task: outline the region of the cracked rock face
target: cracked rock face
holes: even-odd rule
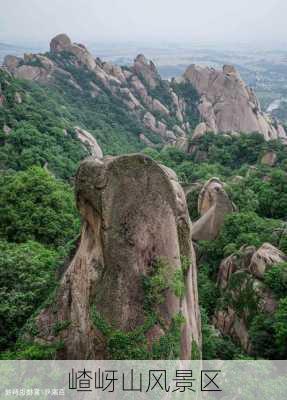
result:
[[[264,135],[265,140],[274,139],[287,136],[283,126],[272,120],[270,116],[265,114],[261,111],[259,102],[253,90],[247,87],[234,67],[226,64],[221,71],[206,67],[191,65],[186,71],[183,76],[183,80],[191,83],[199,94],[200,98],[200,103],[198,107],[201,117],[204,123],[204,133],[210,131],[217,133],[241,132],[246,133],[258,132]],[[196,134],[202,133],[203,125],[196,129]]]
[[[191,226],[184,194],[173,171],[156,163],[146,156],[136,154],[116,157],[106,157],[102,160],[88,159],[81,164],[76,179],[76,192],[77,204],[83,220],[81,238],[76,252],[63,277],[54,303],[42,311],[38,317],[37,322],[40,333],[37,339],[49,343],[62,339],[65,348],[57,355],[61,359],[105,359],[110,357],[107,347],[107,339],[103,334],[92,322],[91,312],[92,306],[113,327],[124,332],[130,332],[144,324],[146,317],[146,311],[144,307],[146,292],[143,286],[143,277],[148,278],[154,274],[156,260],[164,260],[164,274],[171,276],[180,270],[183,259],[187,260],[183,281],[185,289],[179,298],[169,286],[161,292],[162,302],[152,304],[153,312],[157,315],[157,319],[145,334],[149,349],[163,336],[169,332],[174,316],[181,314],[185,318],[180,330],[180,357],[188,360],[191,356],[191,348],[194,341],[200,349],[200,318],[198,302],[196,264],[191,239]],[[69,325],[56,335],[53,327],[60,324],[69,321]]]

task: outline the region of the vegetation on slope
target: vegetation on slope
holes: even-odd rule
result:
[[[11,350],[2,354],[2,358],[16,357],[49,358],[52,350],[32,346],[27,350],[19,340],[25,324],[55,287],[57,283],[57,273],[68,250],[70,241],[78,235],[80,223],[75,207],[72,188],[72,179],[79,163],[88,153],[76,137],[73,129],[75,125],[80,125],[93,133],[106,153],[115,154],[138,151],[143,148],[138,139],[139,126],[137,121],[124,110],[119,102],[107,94],[97,98],[82,93],[62,79],[54,87],[46,88],[34,83],[19,81],[0,71],[1,91],[5,98],[0,110],[0,127],[8,126],[12,130],[8,133],[0,130],[0,285],[1,295],[0,318],[0,351]],[[236,358],[245,356],[239,346],[230,339],[219,336],[211,325],[213,313],[217,305],[218,291],[215,283],[220,260],[237,250],[244,244],[258,246],[268,241],[287,253],[287,236],[284,223],[287,213],[287,154],[284,146],[277,141],[266,143],[260,134],[234,136],[207,134],[192,144],[197,148],[191,155],[174,148],[166,148],[162,150],[146,149],[145,153],[176,171],[182,183],[186,185],[198,184],[188,198],[191,220],[197,219],[197,201],[200,185],[207,179],[217,176],[226,182],[228,191],[239,211],[227,217],[219,238],[212,243],[199,242],[199,287],[203,326],[203,350],[205,358]],[[256,357],[272,358],[286,356],[287,297],[285,267],[274,266],[266,276],[266,281],[277,295],[280,304],[274,317],[257,314],[250,329]],[[260,164],[261,156],[269,150],[276,151],[278,162],[273,168]],[[190,105],[190,124],[198,120],[192,101]],[[86,74],[70,70],[83,85],[87,78]],[[169,99],[164,87],[158,88],[159,94],[167,103]],[[164,353],[169,343],[163,343],[154,358]],[[173,89],[192,97],[185,87],[178,87]],[[114,347],[118,358],[122,353]],[[121,340],[128,339],[118,334]]]
[[[199,242],[197,250],[198,260],[200,305],[202,312],[203,334],[203,357],[208,359],[217,358],[229,359],[246,357],[242,349],[228,337],[223,337],[216,332],[211,324],[216,308],[221,306],[221,301],[216,283],[219,266],[224,258],[239,251],[241,245],[252,245],[258,248],[265,242],[271,243],[287,254],[287,233],[285,220],[287,213],[287,187],[286,183],[287,173],[287,158],[286,147],[278,141],[270,142],[265,142],[259,134],[232,136],[207,134],[196,142],[196,151],[191,155],[186,154],[177,149],[168,148],[159,152],[149,149],[145,152],[176,171],[183,184],[188,185],[197,183],[199,185],[188,197],[188,204],[192,220],[197,219],[197,202],[200,185],[210,178],[216,176],[222,179],[226,184],[226,189],[239,210],[227,216],[224,225],[218,238],[211,242]],[[279,302],[279,308],[273,316],[262,314],[258,311],[250,327],[251,340],[254,347],[254,357],[265,358],[286,358],[287,338],[285,326],[287,325],[286,306],[287,301],[285,264],[279,264],[269,270],[265,278],[266,282],[277,295]],[[278,158],[276,166],[272,167],[261,164],[261,157],[269,150],[275,151]],[[198,161],[197,156],[204,151],[207,161]],[[237,306],[246,307],[246,299],[242,297],[242,303]]]

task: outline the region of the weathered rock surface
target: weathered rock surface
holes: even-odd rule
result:
[[[21,58],[19,57],[14,56],[10,55],[6,55],[4,59],[4,66],[6,66],[8,70],[13,71],[18,67],[21,62]]]
[[[94,136],[89,132],[79,127],[75,127],[75,131],[77,136],[88,150],[90,151],[91,155],[95,158],[99,158],[99,159],[103,158],[103,153]]]
[[[266,153],[265,153],[262,158],[261,160],[261,164],[266,165],[272,167],[276,165],[277,161],[277,155],[274,151],[270,151]]]
[[[132,67],[120,67],[93,57],[86,47],[81,44],[73,43],[67,35],[61,34],[53,38],[50,43],[50,52],[45,54],[25,54],[23,58],[11,56],[6,57],[4,63],[7,69],[17,78],[35,81],[45,84],[57,84],[57,79],[64,80],[82,93],[88,94],[93,98],[103,95],[112,96],[125,107],[127,112],[133,114],[134,118],[141,123],[141,128],[138,133],[139,136],[145,128],[154,134],[159,135],[159,140],[154,142],[165,144],[174,144],[177,137],[186,138],[190,130],[188,124],[188,117],[185,112],[186,105],[185,100],[176,94],[167,82],[163,82],[153,62],[148,60],[142,55],[137,56]],[[78,69],[85,78],[90,81],[83,88],[78,75],[72,73]],[[164,96],[159,95],[164,89]]]
[[[201,123],[197,125],[194,131],[193,135],[193,139],[202,137],[204,134],[208,132],[208,127],[206,123],[205,122],[201,122]]]
[[[262,279],[266,271],[270,266],[286,261],[287,257],[279,250],[275,247],[268,243],[264,243],[252,256],[249,268],[250,273],[259,279]]]
[[[224,222],[225,215],[234,211],[235,207],[228,196],[221,181],[216,178],[212,178],[204,185],[200,193],[198,203],[198,211],[201,217],[192,225],[192,232],[193,240],[213,240],[217,237]]]
[[[287,257],[279,250],[270,244],[265,242],[258,250],[253,246],[243,246],[238,253],[231,255],[222,261],[218,272],[217,283],[221,291],[222,296],[229,299],[228,306],[222,309],[217,309],[213,321],[216,328],[218,328],[223,335],[230,335],[233,339],[241,344],[245,351],[252,354],[252,345],[249,334],[250,318],[254,313],[263,312],[273,314],[276,310],[278,305],[275,297],[271,290],[264,283],[264,275],[267,270],[274,265],[286,261]]]
[[[146,59],[144,55],[141,54],[136,57],[133,68],[137,75],[143,78],[145,83],[147,84],[149,88],[154,89],[160,81],[161,79],[153,62]]]
[[[72,43],[70,39],[66,34],[60,34],[53,38],[50,44],[50,50],[52,54],[59,53],[64,51],[73,54],[81,64],[92,70],[96,67],[96,63],[93,57],[89,52],[84,45],[80,44]]]
[[[50,44],[50,48],[51,52],[56,53],[64,51],[68,49],[72,46],[72,43],[69,37],[65,34],[59,34],[51,40]]]
[[[55,301],[38,316],[37,323],[40,333],[38,339],[48,344],[61,338],[65,347],[57,357],[67,359],[104,359],[109,357],[106,339],[92,322],[90,307],[94,306],[104,319],[116,329],[129,332],[142,326],[145,320],[144,300],[145,292],[142,284],[143,276],[147,277],[153,274],[156,260],[163,260],[170,273],[174,273],[181,268],[181,257],[190,260],[184,277],[185,294],[179,299],[169,287],[163,291],[163,301],[154,305],[154,310],[158,316],[157,322],[145,333],[149,347],[169,331],[174,316],[181,312],[185,319],[181,330],[180,357],[188,360],[191,356],[191,348],[193,340],[200,348],[200,318],[198,302],[196,264],[191,239],[191,226],[184,194],[173,171],[156,163],[142,154],[115,157],[107,157],[102,160],[88,159],[81,164],[76,179],[76,190],[77,204],[83,219],[81,238],[76,252],[62,279]],[[53,327],[60,325],[69,320],[70,324],[56,335]]]
[[[94,57],[84,45],[72,42],[66,34],[59,34],[50,41],[50,52],[43,54],[25,54],[23,58],[12,56],[7,56],[4,61],[5,68],[17,78],[35,81],[44,84],[55,84],[59,81],[64,81],[78,90],[80,94],[89,95],[94,98],[107,95],[114,98],[117,103],[123,105],[125,113],[132,114],[133,118],[140,124],[138,135],[142,134],[145,129],[158,136],[154,143],[169,144],[177,146],[186,151],[190,152],[189,137],[198,138],[209,132],[234,134],[236,132],[248,133],[253,132],[260,132],[267,140],[279,137],[287,141],[287,136],[283,126],[269,116],[261,112],[259,103],[253,91],[246,86],[235,69],[231,66],[224,66],[222,71],[194,66],[189,67],[182,78],[168,82],[161,79],[154,63],[141,54],[136,57],[132,66],[121,67]],[[190,85],[193,93],[195,88],[198,95],[194,95],[190,99],[189,90],[182,91],[179,85],[183,83]]]
[[[209,131],[217,133],[232,132],[232,131],[245,133],[258,132],[264,135],[265,140],[275,139],[279,137],[286,138],[286,133],[283,126],[272,120],[270,116],[265,114],[261,111],[259,102],[253,90],[246,86],[239,74],[233,66],[225,65],[221,71],[206,67],[200,67],[192,64],[186,71],[183,76],[183,80],[192,84],[197,91],[200,97],[199,111],[205,125],[201,124],[195,131],[197,136]]]

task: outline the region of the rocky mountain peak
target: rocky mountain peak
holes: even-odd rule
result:
[[[94,98],[106,94],[121,102],[127,113],[132,115],[141,125],[138,132],[138,139],[147,144],[146,138],[150,135],[158,137],[150,142],[175,145],[187,151],[189,147],[188,137],[197,138],[210,131],[216,133],[229,133],[240,132],[245,133],[258,132],[262,134],[266,140],[287,137],[284,127],[262,112],[257,98],[253,90],[247,87],[234,67],[230,65],[224,65],[221,71],[212,68],[193,65],[189,66],[182,77],[171,82],[165,81],[160,76],[154,63],[141,54],[136,57],[131,67],[123,67],[95,58],[84,45],[72,42],[66,34],[62,33],[56,36],[51,40],[49,54],[27,54],[22,58],[11,56],[6,57],[4,63],[7,69],[17,78],[36,81],[42,84],[56,84],[59,76],[80,93],[85,93]]]
[[[238,77],[239,77],[239,74],[235,67],[231,65],[224,65],[223,68],[223,73],[226,75],[234,75]]]
[[[136,58],[134,62],[134,70],[136,74],[143,78],[146,84],[152,89],[154,89],[157,85],[161,79],[161,78],[156,68],[154,63],[152,61],[148,61],[144,55],[143,54],[139,54]]]
[[[50,49],[51,53],[57,53],[68,49],[72,46],[72,42],[70,38],[65,34],[59,34],[51,40],[50,45]]]
[[[136,55],[138,56],[136,57],[134,62],[137,63],[141,63],[147,65],[149,65],[149,63],[145,56],[142,54],[138,54],[140,55]]]
[[[59,34],[51,40],[50,45],[50,50],[51,54],[57,54],[65,51],[72,54],[78,60],[79,64],[84,66],[91,70],[95,69],[96,62],[91,54],[83,44],[72,43],[71,39],[65,34]]]
[[[5,64],[12,74],[17,78],[31,80],[50,85],[57,85],[57,80],[59,76],[80,93],[86,93],[94,98],[106,94],[121,102],[126,112],[133,115],[134,120],[141,122],[138,134],[139,140],[144,142],[148,132],[159,137],[155,142],[174,144],[178,137],[186,138],[189,130],[185,113],[185,102],[176,95],[171,87],[162,80],[153,62],[148,60],[141,54],[137,56],[132,67],[121,67],[108,62],[104,62],[98,58],[94,58],[84,45],[73,43],[66,34],[59,34],[51,40],[49,54],[26,54],[22,59],[10,56],[6,57]],[[155,93],[155,88],[160,88]],[[81,71],[80,75],[75,72]],[[78,78],[83,76],[83,80]]]
[[[195,129],[196,135],[201,135],[208,131],[219,133],[244,132],[245,133],[258,132],[264,135],[265,140],[275,139],[279,137],[286,138],[286,133],[282,125],[279,124],[261,111],[259,102],[253,90],[247,86],[241,78],[234,66],[228,65],[224,65],[222,71],[212,68],[193,65],[188,67],[183,76],[183,81],[192,84],[200,96],[200,101],[198,107],[202,120],[200,125]]]

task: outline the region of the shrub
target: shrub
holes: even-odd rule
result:
[[[285,263],[281,263],[274,265],[265,273],[264,278],[265,283],[269,286],[276,295],[278,298],[285,297],[287,296],[287,262],[283,262]]]
[[[32,241],[22,244],[12,244],[4,241],[0,241],[0,293],[1,297],[0,312],[0,349],[4,349],[8,345],[15,341],[19,334],[21,329],[29,318],[46,298],[48,294],[52,291],[56,284],[55,277],[55,272],[57,264],[57,253],[53,250],[46,249],[43,245]]]
[[[28,240],[34,240],[55,247],[63,245],[69,240],[73,239],[78,232],[80,227],[80,221],[75,207],[74,198],[71,188],[66,184],[57,180],[44,169],[37,167],[33,167],[27,171],[11,174],[0,175],[0,202],[2,206],[0,210],[0,237],[9,241],[20,242],[24,242]]]
[[[286,358],[287,356],[287,297],[284,298],[280,300],[278,309],[275,314],[275,321],[274,325],[275,333],[275,342],[278,347],[278,350],[282,358]]]

